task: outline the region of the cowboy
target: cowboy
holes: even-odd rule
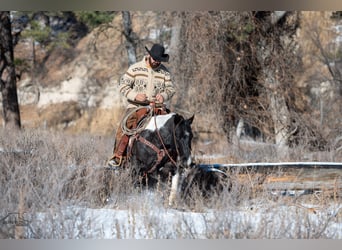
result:
[[[128,105],[124,117],[126,121],[122,120],[120,125],[117,129],[115,143],[113,151],[113,155],[108,162],[108,165],[115,168],[121,166],[123,160],[126,156],[126,150],[129,140],[129,135],[123,131],[122,127],[123,121],[125,126],[130,129],[136,127],[141,117],[137,112],[131,111],[138,107],[148,105],[152,102],[162,104],[171,99],[175,92],[170,73],[168,69],[161,62],[169,62],[169,55],[165,53],[165,48],[159,44],[153,44],[150,50],[146,47],[145,48],[148,52],[141,61],[131,65],[119,81],[120,93],[128,100]]]

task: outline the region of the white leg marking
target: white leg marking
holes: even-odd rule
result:
[[[190,166],[192,162],[192,157],[190,155],[187,161],[187,166]]]
[[[174,203],[177,195],[178,189],[178,187],[179,179],[180,175],[178,171],[177,172],[172,178],[171,187],[171,189],[169,197],[169,206],[172,206]]]

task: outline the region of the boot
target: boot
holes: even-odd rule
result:
[[[113,156],[107,163],[109,167],[116,169],[117,168],[121,166],[123,161],[123,157],[121,156],[122,157]]]
[[[124,155],[128,144],[129,138],[128,136],[124,134],[121,138],[119,142],[116,146],[114,150],[114,153],[112,157],[108,162],[108,165],[111,167],[116,168],[121,166],[123,162]]]

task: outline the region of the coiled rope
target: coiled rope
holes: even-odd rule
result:
[[[140,106],[133,109],[129,112],[126,115],[123,119],[121,125],[122,130],[124,134],[131,136],[131,135],[135,135],[139,133],[144,130],[147,125],[148,122],[153,115],[153,108],[150,107],[152,106]],[[130,116],[136,112],[141,109],[145,109],[148,108],[149,110],[146,115],[142,120],[138,122],[137,127],[131,129],[127,127],[127,121]]]

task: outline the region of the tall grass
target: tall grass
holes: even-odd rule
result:
[[[263,184],[264,176],[254,172],[243,175],[235,170],[228,171],[229,178],[222,181],[219,192],[215,189],[204,194],[200,184],[192,186],[184,200],[179,196],[176,211],[167,207],[167,196],[169,191],[167,183],[160,183],[153,191],[141,186],[133,185],[128,171],[113,172],[104,168],[106,161],[111,154],[113,139],[89,134],[74,135],[44,130],[25,130],[18,132],[0,130],[0,195],[1,199],[0,220],[0,238],[46,238],[50,239],[79,238],[223,238],[335,238],[342,237],[333,226],[342,224],[340,190],[336,191],[334,199],[323,193],[295,197],[272,195]],[[103,208],[113,214],[104,221],[100,221],[88,214]],[[121,214],[124,210],[128,213]]]

